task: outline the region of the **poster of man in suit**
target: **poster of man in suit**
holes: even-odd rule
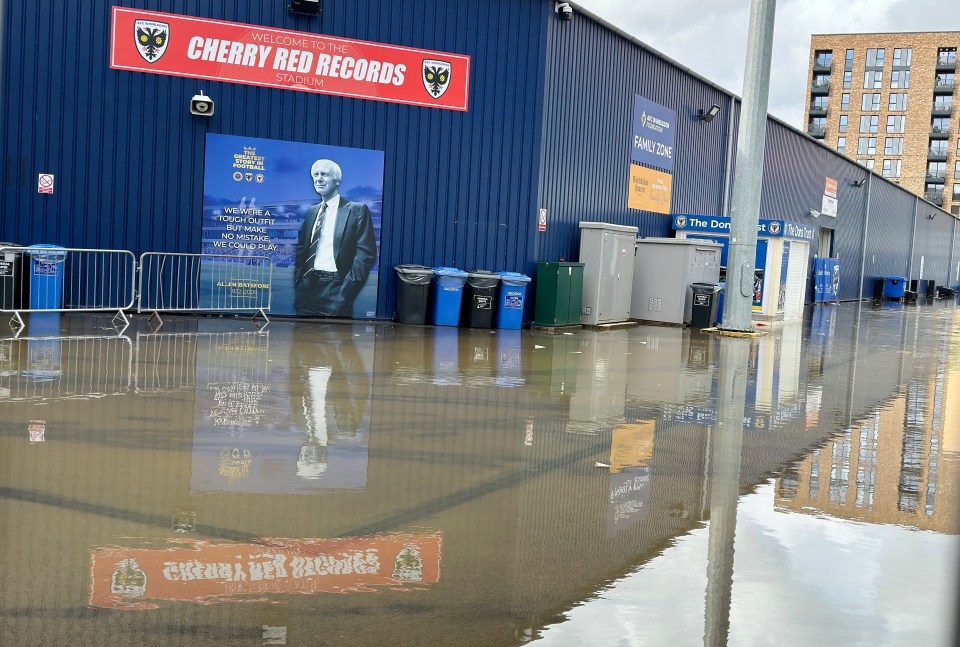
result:
[[[213,256],[203,262],[222,265],[214,274],[218,277],[230,276],[229,262],[254,262],[253,257],[269,257],[273,266],[270,314],[363,319],[375,317],[379,271],[379,252],[382,215],[384,154],[380,151],[208,133],[206,143],[201,253]],[[212,303],[236,303],[236,296],[250,293],[251,288],[226,279],[211,282]]]

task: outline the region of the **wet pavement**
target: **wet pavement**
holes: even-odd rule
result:
[[[172,318],[155,334],[140,317],[121,336],[109,328],[109,317],[35,317],[21,337],[0,336],[0,645],[520,645],[950,645],[957,599],[960,462],[960,310],[950,302],[916,306],[849,304],[814,308],[803,324],[778,327],[757,340],[731,339],[661,325],[568,334],[273,321],[263,332],[242,319]]]

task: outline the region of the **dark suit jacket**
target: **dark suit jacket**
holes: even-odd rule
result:
[[[333,240],[334,255],[338,270],[343,282],[341,292],[345,301],[351,305],[366,281],[377,257],[377,250],[373,222],[368,207],[362,203],[349,202],[341,196],[338,208],[336,228]],[[310,238],[319,209],[319,204],[309,208],[300,231],[299,241],[296,250],[296,256],[294,280],[296,292],[307,272],[313,269],[311,254]]]

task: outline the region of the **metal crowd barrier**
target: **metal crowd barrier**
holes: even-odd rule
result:
[[[131,251],[119,250],[67,248],[51,246],[16,246],[0,245],[0,312],[12,314],[11,326],[15,321],[22,331],[24,324],[20,312],[116,312],[114,323],[119,319],[123,321],[125,329],[129,321],[124,311],[133,307],[135,297],[137,268],[136,258]]]
[[[162,325],[159,312],[252,312],[257,325],[268,323],[266,312],[271,308],[273,263],[270,257],[150,252],[142,254],[138,265],[136,255],[126,250],[67,248],[47,245],[19,246],[0,243],[0,313],[11,313],[11,327],[21,331],[26,327],[20,313],[55,312],[115,312],[113,323],[122,333],[130,323],[126,313],[136,305],[138,313],[150,312],[150,325]]]
[[[254,321],[259,316],[265,324],[269,321],[266,314],[271,305],[273,264],[267,256],[236,256],[232,255],[148,252],[141,255],[139,269],[139,287],[137,293],[137,313],[151,312],[149,321],[162,323],[159,312],[254,312]]]

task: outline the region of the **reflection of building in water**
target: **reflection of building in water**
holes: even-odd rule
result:
[[[957,534],[959,517],[955,505],[955,491],[959,483],[960,458],[957,454],[957,426],[944,425],[948,383],[946,370],[938,369],[929,382],[913,382],[907,387],[905,395],[878,409],[868,418],[827,443],[796,465],[777,481],[776,504],[780,509],[810,513],[823,512],[837,517],[879,523],[892,523]]]

